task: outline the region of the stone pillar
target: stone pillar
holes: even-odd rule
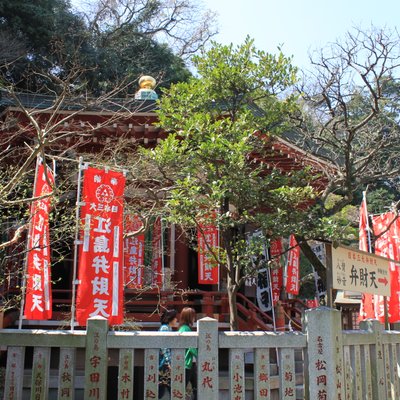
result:
[[[25,347],[17,347],[11,346],[6,350],[8,351],[7,360],[6,374],[4,388],[4,399],[11,400],[22,400],[23,388],[24,369],[25,351]]]
[[[382,334],[384,330],[383,325],[379,321],[375,320],[366,320],[361,322],[360,323],[360,329],[362,329],[374,333],[375,337],[375,344],[372,348],[371,354],[369,360],[370,360],[371,374],[371,385],[372,395],[374,400],[387,400],[386,393],[385,377],[384,364],[384,358],[382,340]]]
[[[35,347],[34,350],[32,370],[31,387],[31,400],[46,400],[48,397],[49,380],[50,360],[50,347]]]
[[[219,366],[218,355],[218,320],[207,317],[199,320],[198,323],[198,357],[197,361],[198,383],[198,399],[218,400],[219,392],[219,379],[218,370]]]
[[[89,399],[94,398],[98,400],[107,400],[107,375],[108,359],[107,342],[108,324],[105,318],[98,316],[89,319],[87,327],[85,363],[85,381],[84,398]]]
[[[340,311],[323,307],[307,310],[304,317],[304,331],[307,336],[307,349],[305,359],[305,373],[306,381],[305,388],[308,388],[307,399],[312,400],[322,398],[329,400],[345,400],[344,377],[343,352],[343,347],[341,321],[341,315]]]
[[[75,376],[75,370],[76,348],[60,348],[59,372],[58,383],[58,400],[74,400]]]

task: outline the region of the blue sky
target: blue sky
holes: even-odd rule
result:
[[[285,55],[293,55],[294,64],[302,68],[307,68],[309,64],[307,55],[310,50],[321,47],[343,36],[345,32],[355,26],[367,29],[372,24],[377,27],[384,27],[395,29],[400,22],[400,0],[338,0],[332,1],[318,0],[203,0],[205,7],[218,12],[219,33],[215,40],[226,45],[230,43],[238,44],[242,43],[247,35],[255,39],[255,43],[257,48],[271,52],[275,52],[278,45],[283,45],[283,51]]]

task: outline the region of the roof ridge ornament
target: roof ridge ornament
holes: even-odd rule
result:
[[[156,80],[152,77],[148,75],[143,75],[139,80],[139,84],[140,88],[136,94],[135,95],[135,99],[138,100],[157,100],[158,96],[154,90],[156,86]]]

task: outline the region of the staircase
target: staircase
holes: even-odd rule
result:
[[[208,316],[219,320],[219,330],[229,330],[229,311],[228,298],[226,292],[212,291],[186,290],[171,291],[147,290],[134,290],[130,289],[125,291],[125,320],[124,329],[135,330],[157,330],[160,325],[160,314],[166,309],[175,309],[179,312],[185,307],[191,307],[195,309],[198,319]],[[272,314],[263,312],[256,304],[239,292],[236,297],[238,314],[238,329],[242,331],[260,330],[265,331],[301,330],[301,315],[308,307],[299,300],[287,300],[281,302],[284,315],[279,326],[273,323]],[[71,298],[68,290],[56,290],[53,294],[54,311],[53,309],[53,321],[24,321],[24,326],[46,328],[64,327],[68,326],[70,317]],[[18,312],[10,310],[4,317],[3,324],[4,328],[18,325]]]
[[[145,329],[159,328],[159,314],[166,308],[173,308],[179,311],[185,307],[191,307],[195,309],[198,319],[207,316],[217,319],[221,330],[229,330],[229,311],[227,293],[215,291],[210,292],[193,290],[177,292],[169,291],[137,291],[131,290],[126,292],[125,296],[126,300],[125,305],[127,320],[135,321]],[[237,293],[238,324],[239,330],[254,330],[275,331],[272,315],[264,312],[243,294]],[[285,322],[280,330],[301,330],[301,315],[308,306],[299,300],[295,299],[281,302],[283,309]]]

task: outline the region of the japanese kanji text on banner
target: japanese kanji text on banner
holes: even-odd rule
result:
[[[298,246],[294,235],[291,235],[289,241],[289,246],[290,250],[288,252],[287,265],[286,269],[287,271],[286,276],[287,274],[286,283],[286,292],[292,294],[297,295],[299,292],[299,271],[300,251],[300,247]]]
[[[218,284],[219,280],[219,269],[218,264],[212,253],[216,251],[219,245],[219,235],[218,228],[213,225],[201,225],[198,230],[197,234],[198,242],[198,284]]]
[[[163,261],[164,254],[163,249],[163,237],[162,221],[160,217],[157,217],[154,222],[153,226],[152,241],[152,279],[151,283],[154,286],[162,287],[164,278]]]
[[[76,315],[78,324],[84,327],[88,318],[95,316],[101,316],[107,318],[110,324],[119,324],[123,322],[123,278],[122,274],[123,258],[123,199],[125,183],[125,177],[119,172],[101,170],[89,167],[84,173],[81,215],[81,240],[79,254],[79,282],[76,305]]]
[[[125,257],[124,270],[124,274],[125,286],[130,289],[141,288],[143,285],[144,259],[145,249],[145,236],[143,232],[134,236],[124,239],[124,253]],[[144,226],[138,215],[131,215],[126,217],[125,222],[125,232],[137,232]]]
[[[389,260],[382,257],[354,249],[339,246],[336,248],[332,247],[332,268],[333,288],[338,289],[378,294],[384,296],[390,296],[390,285]]]
[[[31,209],[31,220],[28,243],[27,264],[27,272],[28,276],[24,314],[26,319],[41,320],[51,319],[52,315],[51,276],[50,266],[49,221],[49,212],[51,200],[51,196],[49,196],[33,202]],[[45,196],[52,193],[52,187],[54,184],[54,177],[52,171],[38,159],[37,174],[35,178],[35,184],[34,197],[38,197]]]
[[[280,257],[283,252],[282,242],[281,239],[276,239],[271,242],[270,247],[270,259],[274,261],[275,266],[271,270],[271,283],[272,297],[273,305],[275,306],[280,297],[281,289],[283,285],[283,269],[280,263]]]

